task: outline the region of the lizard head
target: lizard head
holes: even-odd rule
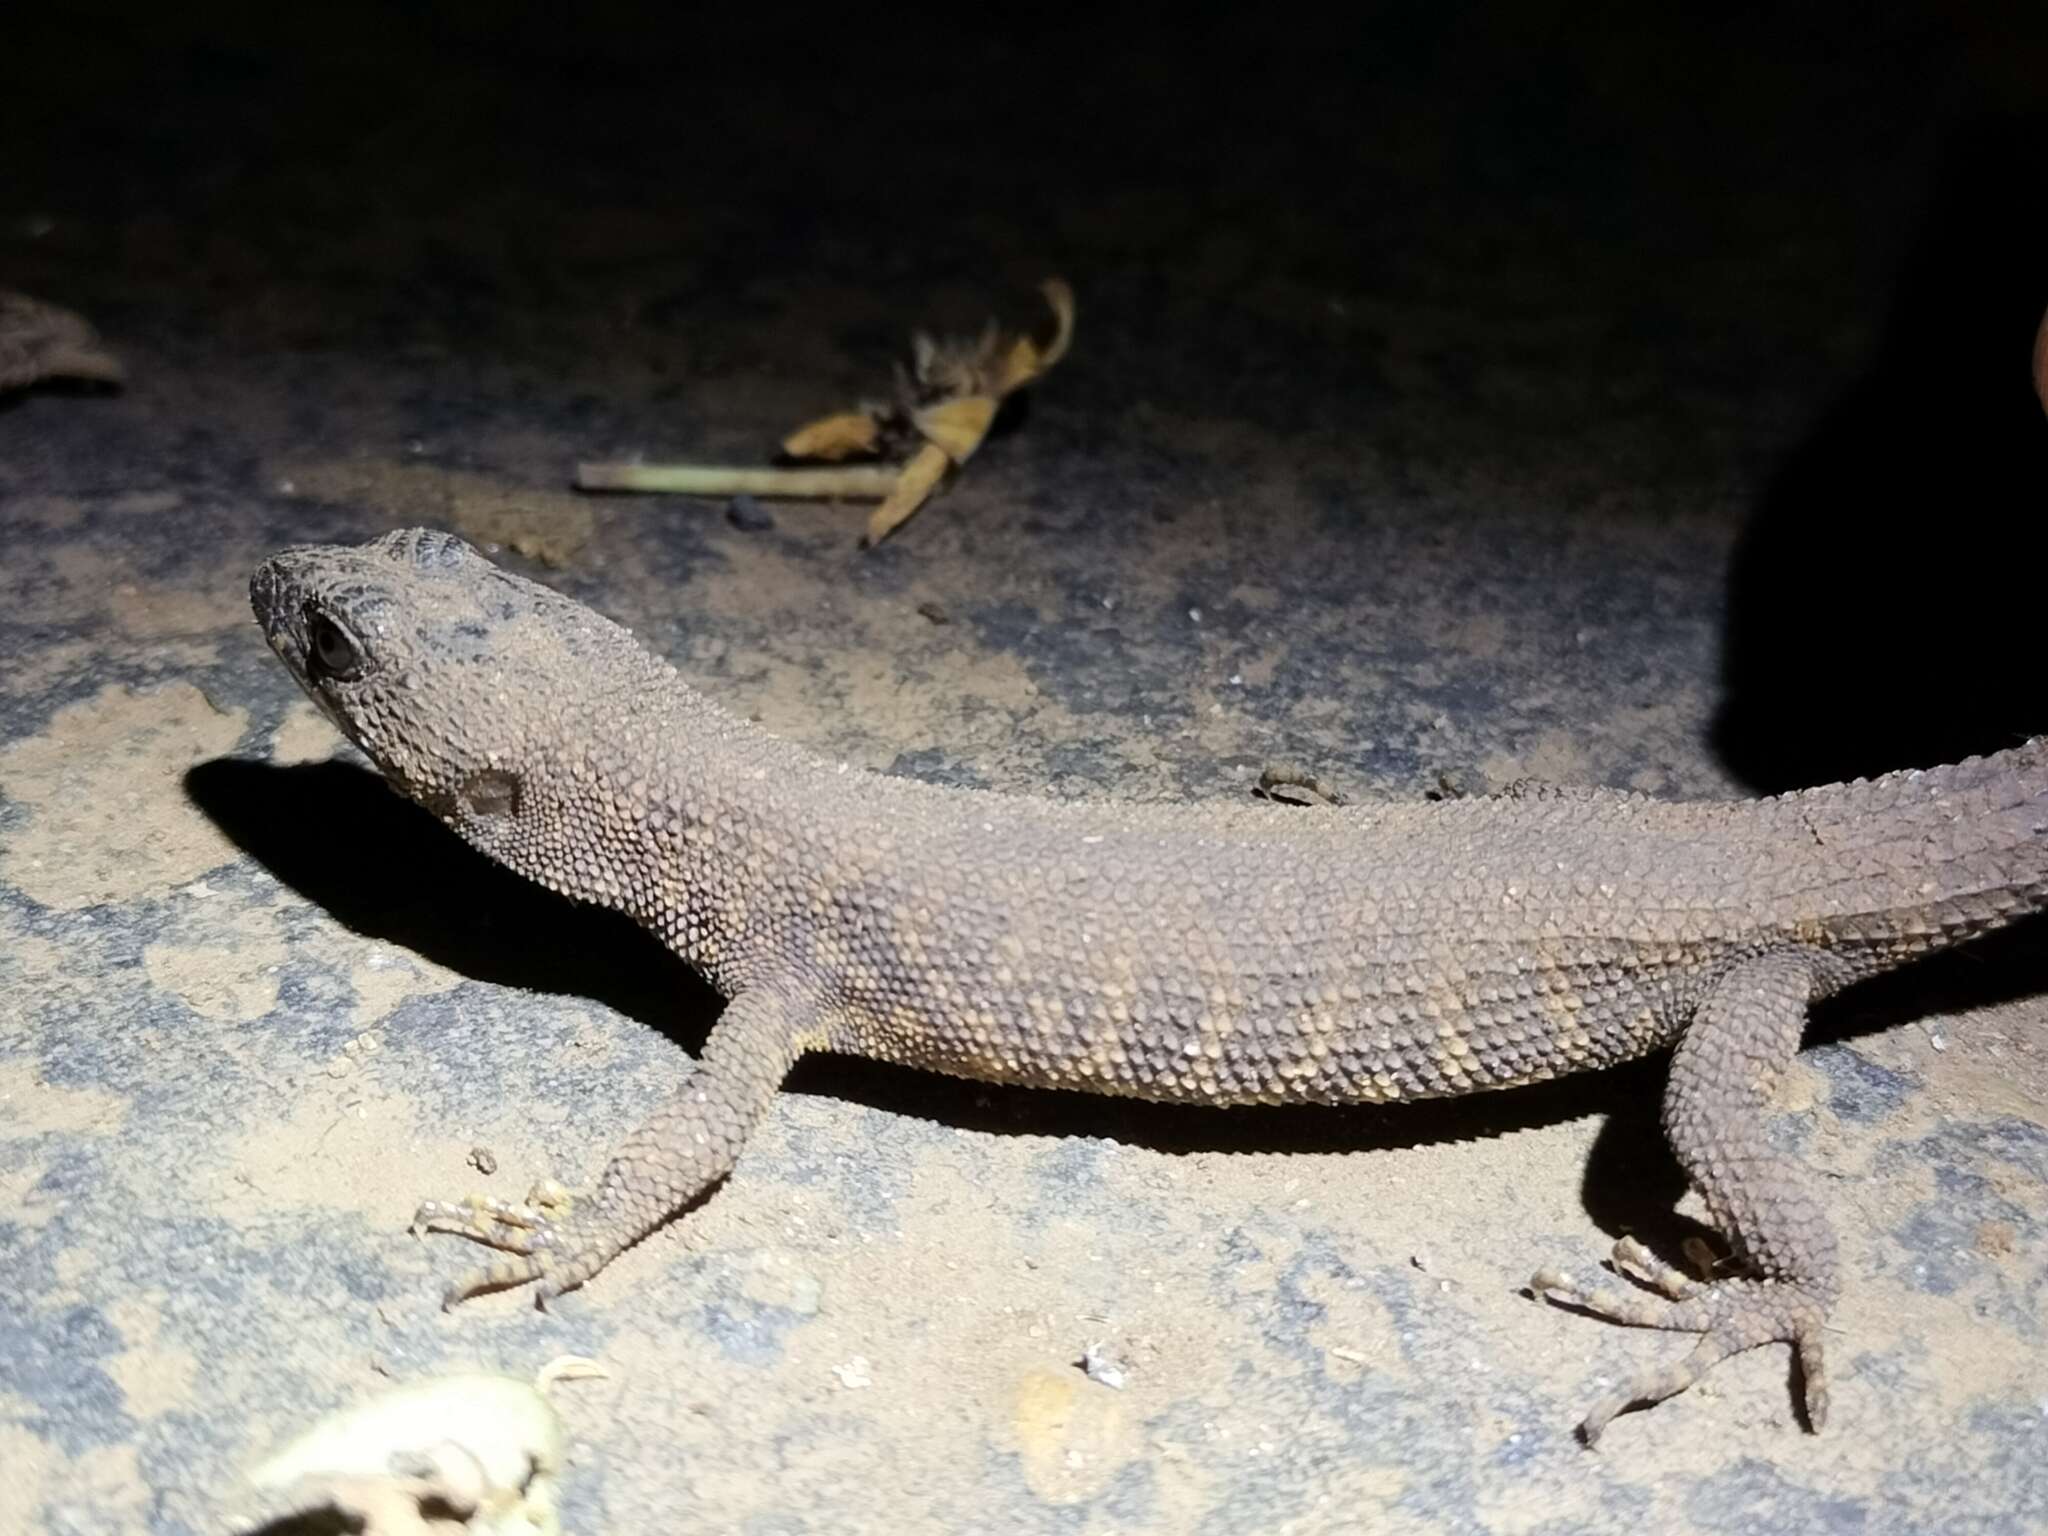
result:
[[[579,764],[565,760],[573,745],[604,737],[590,726],[596,710],[646,682],[657,664],[624,630],[559,594],[496,567],[468,544],[449,534],[413,528],[354,546],[308,546],[285,550],[261,564],[251,579],[251,606],[270,645],[312,699],[395,787],[446,821],[471,842],[521,872],[558,885],[563,831],[574,823],[560,802],[588,781]]]

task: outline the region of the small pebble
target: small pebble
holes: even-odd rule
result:
[[[1093,1381],[1114,1390],[1123,1390],[1127,1383],[1128,1366],[1108,1352],[1101,1343],[1091,1343],[1086,1346],[1078,1363],[1086,1376]]]
[[[726,518],[735,528],[748,532],[758,532],[774,529],[775,523],[773,515],[750,494],[740,493],[731,498],[726,509]]]

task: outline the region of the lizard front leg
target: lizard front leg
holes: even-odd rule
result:
[[[453,1232],[507,1251],[511,1256],[467,1274],[448,1289],[442,1304],[450,1307],[476,1293],[534,1282],[539,1303],[582,1285],[614,1258],[730,1172],[744,1145],[800,1053],[824,1043],[823,1005],[811,984],[793,979],[749,986],[734,996],[708,1036],[699,1064],[675,1095],[613,1154],[593,1195],[573,1198],[546,1180],[522,1204],[476,1197],[458,1202],[427,1201],[417,1209],[411,1230]]]
[[[1687,1389],[1723,1358],[1778,1340],[1794,1345],[1801,1361],[1807,1424],[1817,1432],[1826,1420],[1829,1400],[1820,1333],[1839,1292],[1837,1245],[1829,1220],[1801,1175],[1766,1139],[1764,1113],[1770,1093],[1798,1047],[1814,982],[1812,963],[1801,954],[1783,953],[1746,961],[1719,979],[1695,1013],[1674,1054],[1663,1106],[1663,1127],[1676,1154],[1747,1273],[1702,1283],[1657,1262],[1639,1242],[1625,1238],[1615,1249],[1616,1270],[1651,1285],[1663,1298],[1575,1281],[1554,1270],[1540,1271],[1531,1282],[1537,1293],[1625,1324],[1699,1334],[1699,1343],[1682,1362],[1643,1372],[1597,1403],[1579,1428],[1590,1445],[1614,1416],[1632,1405],[1655,1403]]]

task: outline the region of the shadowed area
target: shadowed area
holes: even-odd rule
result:
[[[2036,689],[2015,686],[2008,661],[2037,654],[2041,641],[2037,514],[2048,505],[2048,434],[2028,373],[2028,346],[2044,306],[2048,252],[2048,114],[1995,116],[1956,125],[1941,150],[1933,186],[1872,364],[1784,460],[1761,496],[1732,560],[1723,673],[1726,695],[1714,736],[1732,771],[1764,793],[1998,751],[2048,727]]]

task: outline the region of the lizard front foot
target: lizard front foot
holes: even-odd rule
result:
[[[1683,1392],[1728,1356],[1775,1341],[1794,1345],[1803,1370],[1805,1415],[1810,1428],[1817,1432],[1825,1423],[1829,1401],[1821,1339],[1828,1306],[1825,1297],[1795,1281],[1744,1277],[1699,1281],[1657,1260],[1634,1238],[1623,1238],[1614,1248],[1613,1269],[1659,1293],[1656,1297],[1603,1284],[1582,1284],[1554,1269],[1539,1270],[1529,1284],[1536,1295],[1627,1325],[1698,1334],[1700,1339],[1690,1354],[1680,1361],[1641,1372],[1593,1405],[1578,1429],[1587,1446],[1596,1443],[1607,1423],[1630,1406],[1654,1404]]]
[[[454,1233],[512,1255],[462,1275],[443,1294],[444,1311],[477,1294],[532,1283],[539,1305],[588,1281],[624,1247],[626,1242],[610,1237],[588,1208],[589,1202],[573,1195],[553,1179],[536,1182],[524,1203],[472,1196],[458,1202],[425,1201],[417,1208],[409,1229],[416,1235],[432,1232]]]

